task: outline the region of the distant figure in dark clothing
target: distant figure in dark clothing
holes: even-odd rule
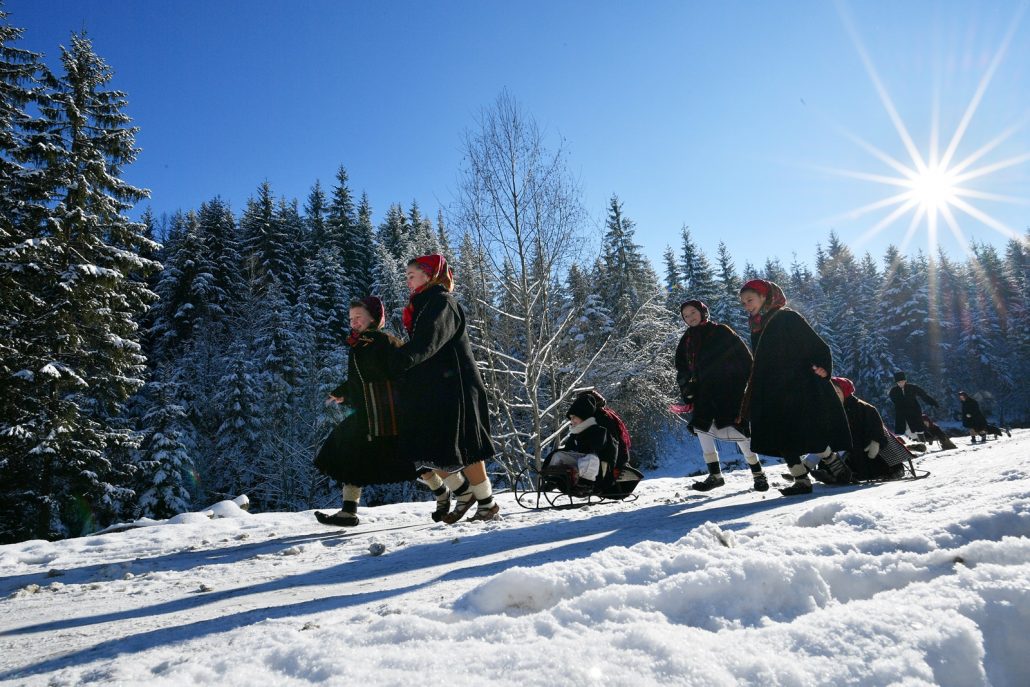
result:
[[[983,413],[977,400],[968,395],[963,391],[959,391],[958,396],[961,403],[962,424],[970,431],[971,439],[971,443],[977,443],[977,436],[980,436],[982,444],[987,442],[986,436],[988,431],[988,423]]]
[[[934,422],[924,413],[922,419],[927,430],[926,431],[928,442],[936,441],[940,444],[941,450],[955,449],[957,447],[946,432],[938,425]]]
[[[889,397],[894,405],[895,413],[894,432],[921,441],[926,442],[926,428],[922,419],[922,409],[919,403],[920,398],[930,406],[935,408],[939,407],[938,402],[919,386],[915,384],[908,383],[905,372],[899,371],[894,374],[895,385],[889,391]]]

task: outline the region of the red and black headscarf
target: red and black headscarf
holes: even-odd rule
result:
[[[845,400],[854,394],[855,386],[851,380],[845,377],[832,377],[831,381],[836,387],[840,389]]]
[[[385,308],[381,299],[373,294],[364,298],[355,300],[351,302],[351,307],[362,307],[367,310],[372,319],[372,322],[367,329],[376,330],[382,329],[385,325]],[[352,331],[346,342],[349,346],[353,347],[358,343],[361,333],[352,330]]]
[[[408,303],[405,307],[402,314],[403,324],[410,336],[414,326],[414,312],[413,297],[434,285],[442,285],[447,292],[453,291],[454,285],[453,273],[448,265],[445,257],[440,254],[432,254],[418,257],[409,262],[409,266],[415,266],[423,270],[429,277],[429,281],[412,292]]]
[[[749,314],[749,321],[750,331],[754,333],[760,332],[768,321],[770,316],[786,305],[787,300],[781,288],[774,282],[762,279],[752,279],[745,283],[740,290],[741,294],[746,291],[752,291],[763,297],[764,303],[758,314],[753,315]]]
[[[692,299],[683,302],[680,306],[679,309],[682,319],[682,313],[684,308],[689,306],[698,310],[701,315],[702,323],[709,321],[710,317],[710,312],[708,306],[700,300],[696,299]]]

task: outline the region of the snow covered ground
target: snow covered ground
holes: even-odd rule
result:
[[[250,514],[223,505],[220,519],[186,515],[174,523],[53,543],[34,541],[0,547],[0,684],[295,685],[713,685],[918,684],[1014,686],[1030,684],[1030,430],[1019,430],[1011,438],[929,455],[918,462],[933,475],[925,480],[843,488],[819,487],[809,498],[754,493],[746,470],[730,473],[726,487],[704,496],[690,491],[686,477],[653,477],[640,484],[637,502],[549,513],[525,512],[502,494],[503,522],[448,526],[430,524],[428,502],[362,509],[363,525],[352,531],[319,526],[310,512]],[[386,546],[381,556],[369,553],[373,542]]]

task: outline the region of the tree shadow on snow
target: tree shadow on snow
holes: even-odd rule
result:
[[[811,496],[786,499],[774,497],[748,503],[695,509],[723,499],[738,496],[740,492],[694,501],[660,504],[637,509],[602,513],[585,518],[505,529],[504,524],[438,528],[439,539],[389,551],[383,556],[360,555],[329,567],[223,591],[197,594],[150,606],[83,617],[73,617],[11,629],[0,634],[7,637],[59,631],[106,623],[188,612],[219,602],[244,601],[249,596],[289,591],[311,586],[354,586],[348,593],[247,610],[169,627],[170,618],[162,618],[160,628],[117,637],[80,650],[0,673],[0,680],[33,675],[217,634],[265,620],[332,611],[397,597],[442,581],[493,576],[515,565],[530,567],[550,562],[578,559],[612,546],[631,546],[642,541],[675,542],[708,521],[735,530],[749,523],[736,521],[761,513],[823,496],[845,493],[846,489],[820,490]],[[214,562],[228,563],[255,555],[253,551],[272,543],[264,542],[237,547],[223,559],[213,555]],[[318,539],[331,539],[334,533],[287,538],[291,544]],[[389,589],[381,588],[394,576],[404,585]],[[410,577],[421,570],[424,576],[415,582]],[[204,564],[199,560],[186,567]],[[363,544],[370,539],[355,538]]]

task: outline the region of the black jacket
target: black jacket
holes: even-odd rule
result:
[[[762,331],[751,335],[754,361],[750,387],[743,410],[751,424],[751,446],[754,451],[770,456],[795,457],[824,450],[828,446],[834,450],[845,450],[851,447],[852,441],[845,412],[830,380],[819,377],[812,369],[813,365],[821,367],[832,375],[832,357],[829,347],[815,332],[801,315],[785,306],[767,319]]]
[[[912,432],[924,432],[926,428],[922,420],[922,410],[919,403],[919,398],[923,399],[927,404],[933,407],[938,407],[938,403],[918,385],[906,382],[904,389],[896,384],[890,389],[889,397],[895,407],[895,433],[900,434],[905,434],[906,423]]]
[[[709,321],[687,329],[682,336],[675,353],[677,380],[684,403],[693,405],[694,409],[690,424],[692,430],[708,431],[713,423],[720,429],[736,423],[752,363],[751,353],[737,333],[728,326]],[[746,423],[736,426],[747,437],[748,432]],[[690,351],[696,347],[696,358],[690,361]]]
[[[441,286],[435,284],[414,297],[413,330],[409,341],[401,347],[390,351],[389,366],[392,375],[400,379],[400,449],[403,455],[417,463],[423,461],[441,467],[472,464],[495,455],[490,435],[487,394],[475,362],[466,329],[465,314],[452,295]]]
[[[618,442],[606,429],[597,423],[596,418],[589,418],[584,422],[591,425],[577,433],[571,433],[561,445],[560,450],[577,452],[597,455],[601,462],[611,467],[615,465],[618,449]]]
[[[968,428],[980,431],[986,431],[988,423],[980,408],[979,404],[974,398],[967,396],[961,404],[962,421],[964,426]]]
[[[360,486],[410,481],[416,477],[414,465],[397,452],[397,436],[377,436],[369,416],[365,384],[390,380],[387,364],[389,353],[401,345],[400,341],[386,333],[374,330],[363,333],[361,341],[350,350],[347,380],[331,392],[333,396],[342,397],[353,413],[334,428],[317,453],[314,465],[322,472],[340,483]]]
[[[879,454],[870,459],[865,450],[871,441],[877,441],[882,451],[889,443],[897,441],[887,430],[877,409],[865,401],[851,394],[843,403],[852,436],[852,446],[847,459],[847,464],[859,479],[871,479],[884,476],[889,473],[890,469],[886,461]]]

